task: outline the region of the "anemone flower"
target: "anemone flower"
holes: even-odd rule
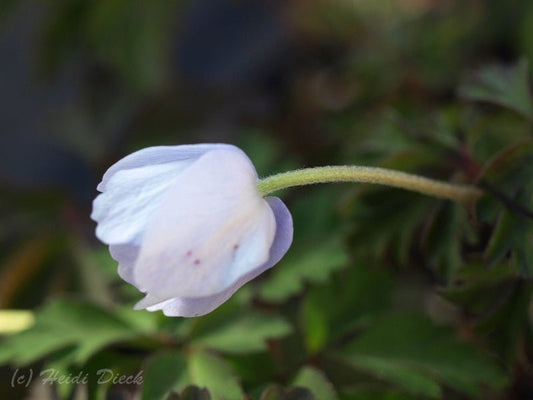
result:
[[[232,145],[220,144],[188,145],[150,147],[126,156],[108,169],[97,189],[101,192],[94,201],[91,218],[97,222],[96,236],[109,246],[111,256],[119,263],[118,272],[123,279],[136,287],[147,295],[134,307],[151,311],[162,310],[165,315],[190,317],[206,314],[219,306],[243,285],[277,263],[291,246],[293,232],[292,218],[284,203],[277,197],[264,197],[257,188],[258,177],[253,165],[244,152]]]
[[[443,182],[403,172],[374,167],[358,166],[326,166],[289,171],[259,180],[253,165],[246,155],[236,147],[224,144],[190,145],[154,147],[141,150],[124,158],[109,168],[97,189],[102,192],[94,201],[92,217],[97,223],[96,236],[110,247],[111,256],[119,262],[119,275],[147,295],[136,305],[136,309],[161,310],[168,316],[198,316],[208,313],[223,303],[241,286],[278,262],[291,246],[293,232],[292,217],[280,198],[263,196],[287,187],[329,182],[361,182],[387,185],[457,202],[462,205],[475,217],[475,203],[484,192],[473,186]]]

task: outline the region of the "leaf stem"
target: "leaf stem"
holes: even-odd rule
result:
[[[258,181],[258,190],[264,196],[278,190],[284,189],[289,187],[331,182],[352,182],[380,184],[410,190],[434,197],[448,199],[459,203],[470,209],[483,192],[474,186],[449,183],[431,179],[416,175],[403,172],[376,167],[352,166],[326,166],[302,169],[276,174]]]

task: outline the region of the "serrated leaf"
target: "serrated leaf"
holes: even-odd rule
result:
[[[127,340],[139,335],[138,331],[132,326],[113,314],[97,306],[77,301],[64,302],[56,301],[36,313],[36,321],[33,327],[7,340],[0,345],[0,363],[9,361],[21,365],[33,362],[52,352],[72,346],[72,361],[78,363],[86,360],[97,351],[110,344],[123,340]]]
[[[226,320],[224,324],[206,332],[195,338],[192,343],[195,346],[202,346],[228,353],[249,353],[263,351],[267,349],[266,344],[267,339],[271,339],[283,337],[290,333],[292,329],[289,323],[285,320],[278,316],[258,313],[248,313]]]
[[[434,385],[430,385],[430,380],[443,384],[470,395],[478,394],[482,386],[501,387],[505,381],[502,371],[490,358],[471,345],[458,341],[449,330],[436,326],[424,317],[418,316],[394,315],[381,321],[361,334],[344,349],[341,357],[360,369],[367,369],[369,373],[374,374],[381,369],[386,372],[382,377],[412,393],[427,391],[426,395],[437,394]]]
[[[144,375],[144,384],[142,390],[142,400],[155,400],[166,399],[168,393],[175,388],[180,379],[186,371],[186,360],[180,353],[160,353],[151,358],[148,363]]]
[[[304,367],[299,372],[293,381],[293,385],[304,387],[311,391],[316,398],[322,400],[338,400],[338,397],[334,387],[322,371],[312,367]]]
[[[347,259],[346,252],[338,241],[327,241],[314,246],[314,248],[298,249],[301,251],[294,251],[291,256],[284,260],[282,266],[274,270],[273,274],[261,285],[260,295],[263,299],[273,302],[282,302],[290,297],[299,293],[303,288],[304,283],[321,283],[327,281],[329,277],[333,272],[342,268],[346,265]]]
[[[481,69],[459,88],[459,93],[462,98],[473,101],[482,101],[492,103],[506,107],[522,115],[533,121],[533,102],[530,90],[528,76],[529,70],[527,60],[522,60],[512,66],[495,65],[487,66]]]

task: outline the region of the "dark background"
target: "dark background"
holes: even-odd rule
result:
[[[529,80],[533,58],[533,2],[522,0],[412,0],[406,1],[316,0],[267,1],[251,0],[158,0],[54,1],[2,0],[0,12],[0,308],[32,310],[43,315],[31,333],[0,337],[0,394],[8,400],[31,390],[35,398],[76,398],[71,386],[37,388],[8,387],[14,368],[55,366],[65,371],[88,371],[112,364],[117,371],[162,370],[189,371],[205,353],[223,363],[221,377],[230,370],[244,393],[257,400],[270,384],[276,384],[280,400],[295,386],[305,386],[310,391],[294,395],[327,399],[480,398],[533,398],[532,273],[531,178],[533,105]],[[295,219],[295,243],[287,256],[274,271],[247,286],[236,299],[206,318],[183,321],[141,311],[131,314],[126,311],[142,296],[120,280],[104,246],[95,239],[90,213],[99,178],[113,162],[140,147],[204,142],[233,143],[247,152],[261,176],[293,168],[333,164],[381,165],[446,180],[477,184],[491,192],[480,202],[476,223],[458,206],[397,190],[344,184],[294,190],[282,194]],[[78,359],[74,348],[89,339],[70,330],[98,336],[84,325],[107,326],[106,317],[137,326],[150,317],[151,329],[114,337]],[[157,387],[180,392],[188,383],[209,389],[216,399],[226,393],[211,382],[218,373],[210,371],[206,378],[146,376]],[[249,354],[241,354],[204,338],[230,324],[220,335],[239,342],[240,332],[256,329],[258,338]],[[89,398],[131,398],[139,387],[88,386]],[[175,359],[158,358],[161,351],[174,351]]]

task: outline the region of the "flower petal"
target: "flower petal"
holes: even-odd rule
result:
[[[275,235],[275,220],[273,212],[269,205],[260,195],[256,186],[257,175],[251,163],[244,153],[226,149],[209,151],[179,176],[165,194],[165,197],[151,219],[144,236],[139,256],[134,269],[134,280],[148,291],[148,296],[140,303],[140,307],[146,307],[174,298],[195,298],[213,296],[229,289],[244,276],[265,263],[269,258],[270,249]]]
[[[125,244],[120,244],[118,245],[110,245],[109,250],[112,257],[114,259],[119,263],[118,269],[118,273],[121,278],[127,282],[137,287],[140,291],[146,291],[141,288],[135,283],[133,275],[133,270],[139,251],[139,247],[135,245]]]
[[[293,226],[291,214],[284,204],[279,198],[274,197],[270,197],[266,199],[273,211],[276,221],[276,232],[269,256],[269,260],[258,268],[243,276],[228,289],[215,295],[199,298],[174,298],[146,307],[150,311],[162,310],[166,316],[173,316],[192,317],[206,314],[218,307],[233,295],[240,287],[277,263],[287,251],[292,243],[293,231]],[[136,309],[144,308],[142,304],[143,300],[137,304]]]
[[[207,152],[212,150],[229,148],[241,151],[237,147],[227,144],[195,144],[193,145],[161,146],[154,146],[139,150],[121,159],[111,166],[105,173],[100,184],[98,185],[97,189],[102,192],[106,190],[108,182],[115,173],[121,170],[129,169],[133,169],[146,166],[170,163],[181,161],[188,163],[194,161]]]
[[[261,268],[260,273],[261,273],[278,263],[291,246],[293,238],[293,222],[291,213],[281,199],[277,197],[267,197],[266,199],[274,214],[276,222],[276,234],[270,251],[269,260]]]
[[[140,243],[144,231],[151,216],[160,203],[164,193],[184,168],[183,162],[175,162],[116,171],[107,182],[106,191],[98,196],[93,203],[93,211],[90,217],[97,222],[96,235],[103,242],[109,244]]]
[[[103,193],[98,196],[93,203],[92,219],[98,222],[96,234],[99,239],[108,244],[140,243],[149,218],[160,203],[164,193],[181,172],[191,165],[200,157],[207,152],[216,149],[227,149],[244,154],[241,150],[231,145],[221,144],[207,144],[202,145],[162,146],[144,149],[134,153],[122,159],[109,168],[98,187]]]

